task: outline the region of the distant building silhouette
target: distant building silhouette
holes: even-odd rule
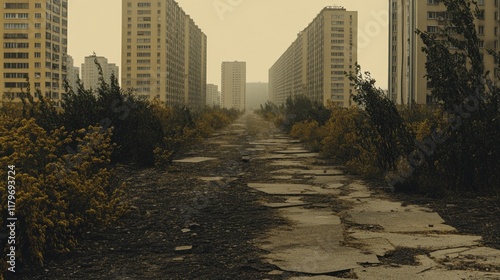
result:
[[[222,62],[221,85],[221,107],[229,109],[236,109],[244,112],[246,105],[246,62],[233,61],[235,62]]]
[[[119,68],[116,64],[112,63],[108,63],[108,59],[102,56],[93,55],[85,57],[84,63],[82,65],[82,75],[81,79],[84,85],[84,89],[97,89],[99,86],[99,74],[98,67],[96,61],[98,62],[101,67],[103,72],[103,76],[106,83],[110,83],[112,74],[114,74],[118,80]]]
[[[249,110],[254,110],[260,108],[260,104],[264,104],[269,100],[268,91],[268,83],[254,82],[250,83],[247,83],[246,88],[246,109]]]
[[[76,92],[78,88],[77,82],[79,77],[80,77],[80,68],[74,66],[74,62],[73,58],[69,55],[67,57],[67,77],[68,85]]]
[[[207,89],[206,96],[206,105],[210,107],[220,107],[220,93],[218,89],[218,86],[213,84],[207,84],[206,91]]]
[[[354,92],[354,88],[345,76],[345,72],[354,71],[354,66],[357,61],[357,40],[358,16],[356,11],[349,11],[341,7],[325,7],[318,15],[305,29],[298,33],[297,39],[291,45],[272,66],[269,71],[269,92],[271,100],[277,104],[283,104],[287,98],[299,95],[305,95],[315,101],[326,104],[330,101],[337,105],[346,107],[350,106],[350,95]]]

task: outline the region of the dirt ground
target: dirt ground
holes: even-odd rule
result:
[[[76,251],[65,255],[48,256],[44,267],[25,267],[14,275],[8,275],[8,279],[205,279],[286,279],[292,274],[272,275],[267,274],[276,269],[261,259],[262,252],[251,242],[272,228],[287,223],[275,214],[272,209],[261,206],[258,201],[272,199],[264,194],[251,190],[245,183],[266,178],[268,171],[259,162],[242,160],[251,141],[278,132],[267,123],[257,123],[253,118],[245,132],[234,128],[232,133],[222,133],[188,148],[179,158],[194,156],[214,157],[219,159],[198,164],[178,163],[163,169],[154,168],[142,169],[120,168],[120,174],[127,183],[127,197],[131,209],[121,220],[119,225],[92,230],[83,235]],[[435,210],[450,224],[463,233],[482,235],[486,246],[500,249],[500,199],[458,197],[439,200],[424,197],[393,193],[394,198],[407,203],[425,205]],[[406,252],[396,252],[389,259],[391,263],[412,264],[412,256]],[[203,181],[199,177],[220,177],[224,178],[217,181]],[[351,274],[347,272],[335,276],[344,278],[351,278]],[[184,251],[175,251],[178,246],[187,246]]]

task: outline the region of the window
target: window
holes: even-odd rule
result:
[[[427,32],[430,33],[437,33],[439,31],[439,27],[437,26],[427,26]]]
[[[480,35],[484,35],[484,26],[478,26],[478,34]]]
[[[3,36],[4,39],[28,39],[28,34],[22,33],[4,33]]]
[[[4,69],[28,69],[29,67],[29,63],[4,63]]]
[[[4,5],[4,9],[28,9],[29,7],[29,3],[5,3]],[[40,6],[41,8],[41,3]]]
[[[484,20],[485,18],[485,10],[479,10],[477,14],[477,18],[480,20]]]
[[[28,13],[5,13],[4,16],[5,19],[28,19]]]
[[[140,7],[151,7],[151,3],[145,2],[139,2],[137,6]]]
[[[12,42],[14,43],[4,43],[3,46],[5,48],[29,48],[29,43],[18,43]]]
[[[427,3],[429,5],[438,5],[440,1],[438,0],[428,0]]]
[[[28,23],[4,23],[4,29],[28,29],[29,25]]]
[[[7,52],[5,53],[4,54],[4,58],[7,59],[11,58],[12,59],[20,59],[25,58],[25,59],[29,58],[29,54],[27,53],[13,53]]]
[[[478,44],[479,48],[484,48],[484,40],[479,40]]]
[[[484,6],[485,2],[484,4],[484,0],[478,0],[477,2],[479,6]]]
[[[40,3],[35,3],[35,8],[42,8],[42,4]]]
[[[4,73],[4,78],[24,78],[28,77],[28,73]]]

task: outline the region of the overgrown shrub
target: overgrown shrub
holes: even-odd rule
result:
[[[16,119],[0,113],[0,162],[2,166],[15,165],[16,213],[17,220],[16,250],[17,260],[27,263],[42,264],[47,253],[56,252],[67,252],[75,247],[79,234],[91,227],[108,225],[119,217],[123,210],[120,200],[122,187],[111,183],[112,173],[108,168],[113,147],[111,140],[111,130],[92,126],[68,133],[64,127],[47,132],[32,119]],[[2,225],[6,220],[7,204],[2,202],[0,221]],[[7,170],[3,168],[0,172],[0,177],[7,178]],[[0,196],[1,201],[7,201],[6,192],[2,192]]]

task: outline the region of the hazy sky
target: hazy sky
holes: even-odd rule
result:
[[[387,88],[388,26],[388,4],[387,0],[216,0],[176,0],[186,13],[190,15],[208,38],[207,82],[220,85],[221,61],[247,61],[247,82],[267,82],[269,69],[295,39],[298,32],[304,29],[325,6],[342,6],[351,11],[358,11],[359,22],[358,39],[358,60],[364,71],[370,71],[378,86],[383,88]],[[110,62],[119,65],[121,70],[121,0],[69,0],[69,46],[68,53],[75,59],[75,66],[80,67],[84,57],[90,55],[94,52],[98,55],[107,57]]]

